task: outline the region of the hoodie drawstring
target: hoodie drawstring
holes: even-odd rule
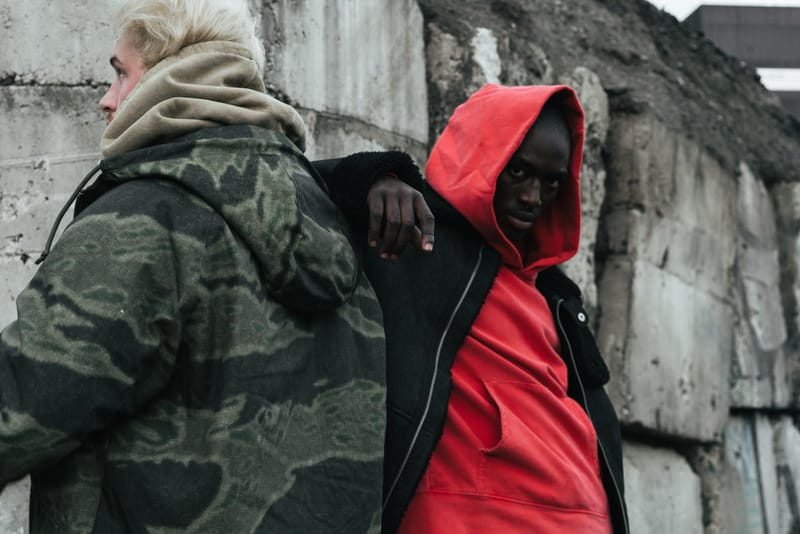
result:
[[[80,193],[91,179],[98,171],[102,165],[99,162],[80,182],[58,214],[47,239],[43,252],[35,262],[36,265],[41,264],[49,254],[56,233],[67,211]]]

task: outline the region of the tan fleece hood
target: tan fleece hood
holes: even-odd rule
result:
[[[255,61],[247,48],[230,42],[210,41],[185,47],[175,55],[166,58],[147,71],[125,100],[102,136],[101,147],[103,157],[107,158],[159,143],[206,127],[237,124],[258,126],[283,133],[301,150],[305,150],[305,129],[303,121],[295,109],[267,95]]]

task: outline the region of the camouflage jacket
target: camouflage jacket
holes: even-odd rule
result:
[[[125,533],[376,532],[380,529],[381,475],[385,418],[384,343],[381,312],[372,290],[359,268],[336,209],[321,189],[307,160],[282,134],[246,125],[204,129],[176,140],[104,161],[97,187],[108,189],[76,216],[29,285],[17,299],[18,319],[0,334],[0,485],[32,472],[31,527],[32,533]]]

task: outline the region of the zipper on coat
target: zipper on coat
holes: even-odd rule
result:
[[[562,336],[566,343],[571,363],[575,372],[577,379],[579,389],[581,393],[582,404],[591,422],[591,414],[586,395],[578,369],[573,351],[567,335],[562,323],[560,315],[561,306],[565,299],[559,299],[556,304],[556,321],[561,332]],[[597,442],[602,455],[605,466],[608,472],[613,484],[619,504],[625,530],[625,534],[629,534],[630,532],[627,516],[625,512],[622,495],[619,489],[618,483],[612,470],[604,446],[598,437]]]
[[[385,510],[402,475],[407,465],[408,461],[415,446],[429,412],[432,400],[444,342],[451,328],[453,322],[475,280],[479,268],[482,260],[484,245],[479,250],[477,260],[466,286],[442,333],[438,344],[434,362],[434,366],[425,407],[423,414],[416,429],[413,437],[396,476],[391,485],[384,500],[383,509]]]

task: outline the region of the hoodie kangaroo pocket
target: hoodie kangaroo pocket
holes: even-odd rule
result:
[[[477,472],[477,492],[484,495],[535,504],[562,508],[590,510],[605,513],[606,505],[599,496],[604,495],[600,481],[595,432],[588,418],[582,410],[572,399],[558,395],[537,383],[515,382],[484,382],[489,394],[499,413],[499,441],[491,447],[482,449]]]

